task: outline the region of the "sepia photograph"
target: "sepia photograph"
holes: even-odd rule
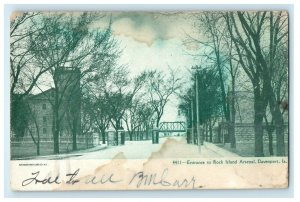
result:
[[[221,11],[190,11],[89,11],[85,12],[41,11],[14,11],[10,17],[10,137],[11,187],[15,190],[107,190],[166,189],[233,189],[256,188],[288,188],[289,126],[289,13],[281,10]]]

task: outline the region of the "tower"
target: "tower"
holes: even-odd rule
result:
[[[80,80],[81,74],[79,69],[75,68],[70,69],[66,68],[59,68],[55,73],[55,78],[54,76],[55,82],[56,92],[58,93],[57,97],[60,103],[59,112],[63,118],[62,125],[62,131],[61,135],[68,134],[66,135],[71,135],[76,138],[77,134],[80,134],[81,128],[81,95]],[[73,142],[76,142],[76,139],[74,139],[73,138]]]

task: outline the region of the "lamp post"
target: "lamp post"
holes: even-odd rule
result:
[[[196,124],[197,130],[197,139],[199,152],[201,152],[201,146],[202,140],[200,132],[200,125],[199,108],[199,97],[198,93],[199,95],[198,80],[198,70],[202,67],[195,66],[197,67],[193,67],[191,68],[196,70],[195,78],[196,86],[196,94],[195,92],[196,100],[196,116],[197,120]]]

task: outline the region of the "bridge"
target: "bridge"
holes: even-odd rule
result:
[[[186,132],[186,124],[187,123],[183,122],[177,121],[179,122],[161,122],[159,128],[159,132]]]

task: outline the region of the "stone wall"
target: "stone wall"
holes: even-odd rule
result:
[[[236,124],[235,129],[236,142],[238,143],[249,142],[254,142],[254,125],[252,124]],[[284,126],[285,137],[285,141],[288,141],[288,126],[286,123]],[[263,140],[267,142],[269,141],[267,130],[264,128]],[[275,131],[273,133],[273,142],[276,142],[276,138]]]

